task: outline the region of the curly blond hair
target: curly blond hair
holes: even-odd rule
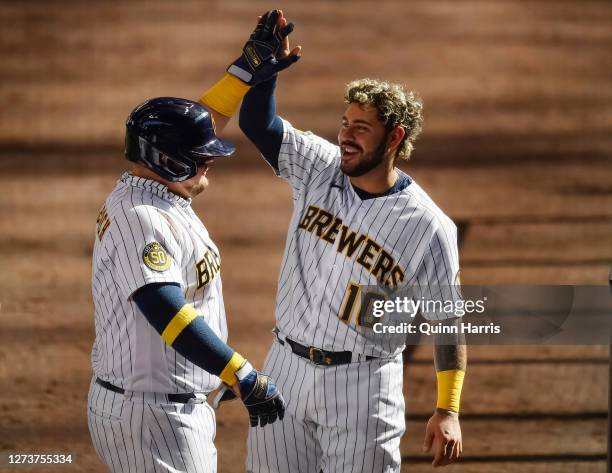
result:
[[[402,85],[371,78],[365,78],[350,82],[346,88],[344,100],[346,104],[356,103],[362,105],[370,104],[376,107],[379,118],[383,123],[388,132],[399,125],[407,131],[397,150],[397,157],[408,160],[414,147],[413,143],[421,131],[423,119],[422,112],[422,103],[420,99],[414,92],[406,90]]]

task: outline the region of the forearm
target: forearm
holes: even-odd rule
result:
[[[158,285],[152,284],[139,289],[133,296],[134,300],[145,317],[160,335],[165,342],[188,360],[210,373],[220,377],[226,384],[233,385],[237,380],[235,374],[247,361],[218,337],[202,317],[198,316],[194,308],[186,302],[179,287],[171,284]]]
[[[275,97],[276,77],[275,77],[251,89],[245,96],[240,110],[239,123],[240,128],[255,145],[263,156],[274,168],[278,170],[278,157],[283,135],[283,127],[281,118],[276,114],[276,101]]]
[[[225,74],[221,79],[203,93],[199,100],[210,112],[213,118],[215,125],[215,132],[220,133],[225,127],[233,115],[244,96],[251,87],[239,79],[229,74]]]
[[[434,348],[434,358],[436,370],[437,372],[449,370],[460,370],[465,371],[467,366],[467,351],[465,345],[438,345],[436,344]]]
[[[438,386],[438,396],[436,406],[438,410],[455,412],[459,412],[461,393],[467,365],[467,352],[464,338],[452,344],[435,343],[434,350],[434,357]],[[447,339],[444,343],[448,343]]]

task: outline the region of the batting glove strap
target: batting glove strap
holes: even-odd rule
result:
[[[240,391],[242,400],[249,413],[250,423],[251,427],[255,427],[259,424],[262,427],[284,417],[285,405],[283,398],[275,385],[268,376],[264,375],[254,369],[240,381]]]
[[[243,364],[241,366],[235,373],[235,375],[239,382],[245,379],[254,369],[250,362],[249,363],[246,359]]]

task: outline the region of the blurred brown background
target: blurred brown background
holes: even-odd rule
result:
[[[279,6],[297,26],[291,41],[304,47],[302,60],[281,76],[278,92],[279,112],[298,126],[335,140],[341,116],[343,87],[349,80],[369,75],[403,83],[420,94],[425,104],[425,129],[410,163],[404,166],[462,229],[462,282],[469,284],[606,284],[612,253],[612,6],[609,1],[476,1],[284,1],[280,3],[239,1],[127,2],[123,1],[0,1],[0,241],[3,265],[0,282],[0,451],[63,451],[76,455],[71,471],[104,472],[90,444],[85,407],[93,324],[90,290],[90,256],[96,212],[123,168],[122,145],[125,117],[135,105],[149,97],[165,95],[195,98],[221,75],[240,50],[261,12]],[[451,468],[458,472],[605,472],[607,389],[607,347],[473,347],[463,401],[464,462]],[[220,247],[231,343],[260,366],[271,339],[276,280],[291,208],[289,188],[273,174],[233,123],[225,135],[240,147],[236,158],[213,167],[210,187],[194,206]],[[429,471],[428,458],[419,453],[426,420],[435,402],[435,377],[429,348],[419,347],[406,371],[407,433],[401,444],[407,471]],[[219,472],[243,472],[247,416],[238,404],[218,412]]]

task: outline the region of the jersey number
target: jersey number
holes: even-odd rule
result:
[[[375,300],[384,300],[385,296],[375,292],[363,292],[360,285],[350,282],[347,288],[347,292],[344,298],[344,302],[339,317],[343,322],[349,324],[351,320],[355,318],[356,312],[356,325],[364,327],[372,328],[374,324],[379,320],[372,316],[372,306]]]

